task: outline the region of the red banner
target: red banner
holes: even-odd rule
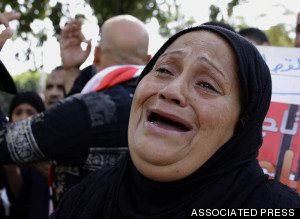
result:
[[[263,125],[263,144],[259,152],[259,156],[257,158],[260,164],[266,173],[270,175],[270,177],[278,180],[296,190],[300,193],[300,143],[300,131],[299,127],[300,113],[300,106],[295,104],[291,104],[272,102],[269,110]]]

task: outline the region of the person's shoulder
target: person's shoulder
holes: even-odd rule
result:
[[[114,91],[122,94],[123,92],[127,90],[127,92],[131,92],[136,89],[137,85],[138,78],[133,78],[129,80],[121,83],[116,84],[109,88],[105,91],[103,92],[107,93],[107,91],[110,92],[110,91]]]
[[[117,84],[104,91],[103,93],[110,96],[114,102],[118,105],[122,107],[125,105],[125,107],[131,107],[131,105],[135,91],[137,83],[137,78],[133,78],[135,79],[132,79],[123,83]]]
[[[294,190],[288,186],[276,180],[274,180],[270,179],[269,181],[268,179],[268,187],[270,188],[272,196],[271,194],[271,196],[273,200],[274,208],[300,208],[300,195]]]

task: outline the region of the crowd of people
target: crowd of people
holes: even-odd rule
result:
[[[272,86],[270,70],[255,46],[260,45],[269,46],[270,42],[264,32],[256,28],[247,28],[237,31],[225,23],[209,22],[180,31],[166,41],[153,57],[148,54],[149,36],[142,21],[132,15],[119,15],[106,20],[100,30],[100,42],[95,49],[93,63],[84,69],[80,68],[91,51],[91,41],[86,39],[81,30],[82,20],[71,20],[62,30],[60,40],[60,53],[62,65],[52,70],[47,80],[43,100],[34,92],[18,93],[11,78],[1,61],[1,90],[16,94],[11,104],[9,118],[0,111],[0,156],[2,193],[7,194],[8,206],[3,204],[2,217],[15,218],[184,218],[188,208],[300,208],[300,196],[296,191],[276,180],[269,179],[260,166],[256,158],[263,141],[262,126],[271,102]],[[20,14],[13,11],[0,13],[0,21],[6,28],[0,35],[0,50],[12,34],[9,22],[20,18]],[[300,47],[300,12],[297,19],[295,47]],[[87,43],[87,49],[82,49],[81,42]]]

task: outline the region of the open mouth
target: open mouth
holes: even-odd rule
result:
[[[169,118],[167,118],[156,113],[152,112],[148,115],[148,121],[153,124],[154,124],[159,127],[166,129],[175,131],[184,132],[190,131],[190,128],[189,128],[185,125],[177,121],[175,121]]]

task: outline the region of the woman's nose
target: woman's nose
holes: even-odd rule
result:
[[[159,93],[159,98],[164,99],[162,100],[170,101],[182,107],[183,107],[187,104],[186,93],[186,82],[183,80],[179,78],[178,77],[164,87]]]

